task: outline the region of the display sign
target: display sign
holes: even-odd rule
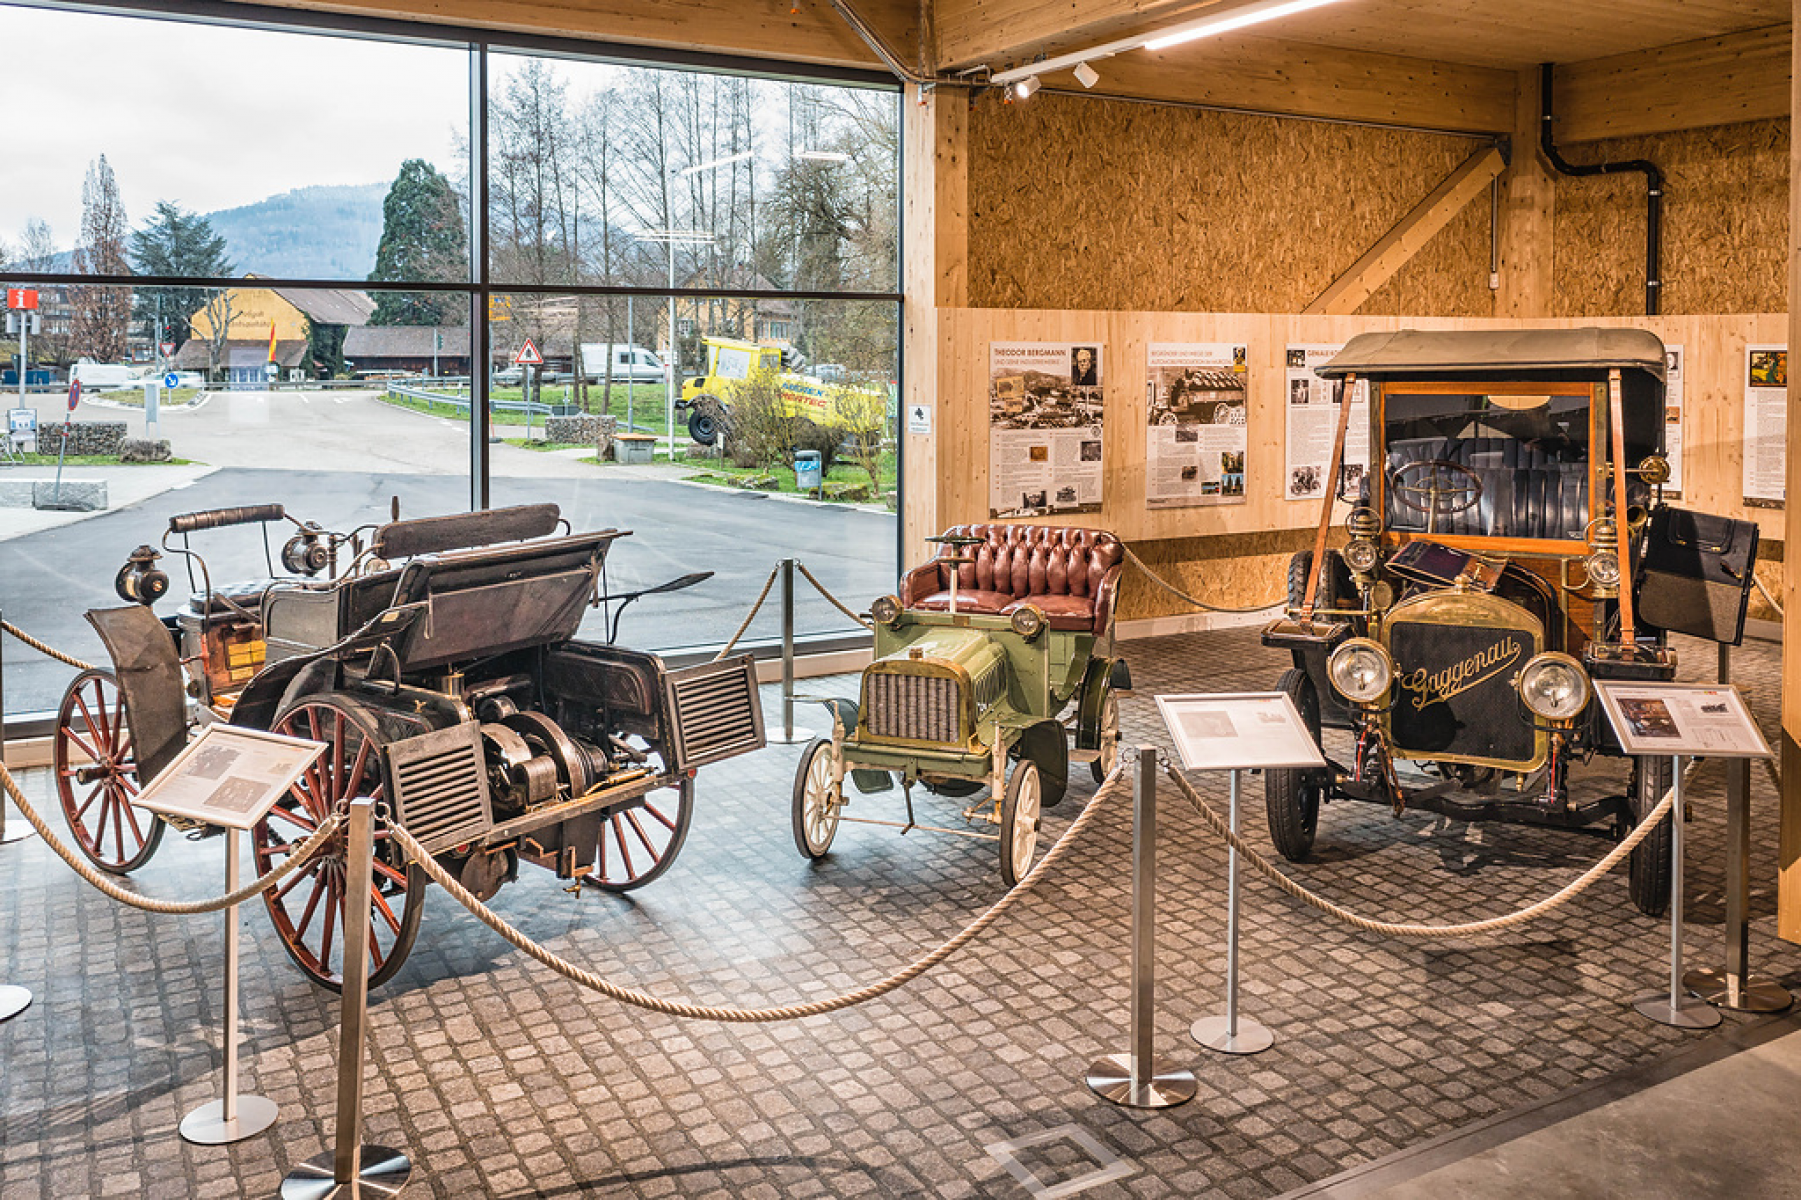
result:
[[[6,294],[7,298],[6,307],[10,309],[31,310],[37,309],[39,305],[39,294],[36,289],[26,288],[8,288]]]
[[[990,345],[990,385],[989,516],[1002,519],[1057,513],[1098,512],[1101,506],[1104,391],[1103,347],[1097,344],[996,343]]]
[[[932,425],[932,407],[927,404],[914,403],[908,406],[907,432],[911,435],[930,436]]]
[[[80,402],[82,389],[80,378],[71,378],[68,396],[68,411],[72,413],[76,410]]]
[[[1284,393],[1286,416],[1285,443],[1285,494],[1291,502],[1324,497],[1337,430],[1337,383],[1316,376],[1315,369],[1333,359],[1343,344],[1299,344],[1286,347]],[[1361,491],[1369,460],[1369,384],[1360,379],[1355,385],[1344,450],[1342,492],[1353,497]]]
[[[544,360],[531,338],[527,338],[513,359],[515,365],[541,366]]]
[[[1682,344],[1666,344],[1665,351],[1666,366],[1665,387],[1665,455],[1670,465],[1671,476],[1665,487],[1665,496],[1680,497],[1682,484],[1682,462],[1683,440],[1682,413],[1684,401],[1685,353]]]
[[[207,726],[142,792],[134,804],[152,811],[228,828],[249,829],[263,819],[276,802],[324,752],[326,744],[240,727],[215,724]]]
[[[1730,685],[1706,685],[1596,681],[1597,695],[1623,749],[1633,755],[1768,758],[1772,754],[1736,688]]]
[[[1230,343],[1153,343],[1148,347],[1146,504],[1152,509],[1245,503],[1248,422],[1246,345]]]
[[[1757,507],[1781,507],[1785,497],[1787,394],[1787,348],[1781,345],[1753,345],[1746,348],[1743,439],[1743,494],[1746,505]]]
[[[1185,770],[1193,771],[1326,766],[1325,761],[1290,697],[1284,692],[1261,693],[1160,695],[1155,698]]]

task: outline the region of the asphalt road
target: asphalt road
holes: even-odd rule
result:
[[[187,485],[88,520],[0,542],[0,611],[18,627],[78,657],[104,665],[105,653],[81,614],[90,608],[118,606],[112,578],[135,546],[158,542],[172,514],[279,500],[296,516],[336,530],[387,520],[391,496],[399,495],[403,518],[468,510],[465,427],[391,408],[368,398],[315,397],[312,405],[243,401],[224,396],[177,422],[165,416],[162,432],[176,439],[175,453],[212,462],[239,461]],[[635,603],[620,626],[622,644],[659,650],[723,642],[737,627],[777,559],[797,557],[846,602],[858,608],[895,586],[896,518],[890,514],[795,502],[640,477],[497,445],[491,500],[494,505],[555,501],[577,531],[614,527],[634,535],[614,544],[608,562],[608,587],[615,593],[653,585],[691,571],[712,570],[714,577],[690,590]],[[8,639],[5,645],[5,710],[14,713],[54,709],[72,671]],[[216,582],[268,577],[259,526],[194,534]],[[801,581],[797,587],[796,625],[803,633],[847,629],[850,623]],[[780,633],[779,588],[746,637],[771,639]],[[179,558],[164,562],[175,584],[158,612],[174,612],[189,592]],[[271,553],[277,555],[292,526],[269,525]],[[583,637],[605,639],[598,611],[583,625]],[[293,469],[294,458],[321,469]]]

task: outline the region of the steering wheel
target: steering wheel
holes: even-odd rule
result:
[[[1483,493],[1483,481],[1476,471],[1456,461],[1435,458],[1416,460],[1390,471],[1389,481],[1398,501],[1405,507],[1437,517],[1451,515],[1468,510],[1478,503]]]

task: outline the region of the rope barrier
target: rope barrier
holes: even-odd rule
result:
[[[865,629],[873,629],[873,624],[845,605],[827,589],[820,582],[803,563],[796,560],[795,565],[803,576],[815,589],[819,594],[839,611]]]
[[[28,646],[51,658],[82,671],[98,670],[95,666],[59,651],[29,635],[8,621],[0,620],[0,628]]]
[[[1192,803],[1209,826],[1243,856],[1255,870],[1288,895],[1351,926],[1369,932],[1404,938],[1436,939],[1469,936],[1502,930],[1525,922],[1557,908],[1580,894],[1625,858],[1671,810],[1675,793],[1673,786],[1633,832],[1590,869],[1559,892],[1516,912],[1499,917],[1455,925],[1426,925],[1385,922],[1362,917],[1308,890],[1271,864],[1208,805],[1173,765],[1165,767],[1168,775]],[[1696,765],[1692,763],[1683,782],[1691,776]]]
[[[336,813],[330,814],[311,836],[292,851],[284,862],[265,875],[223,896],[202,901],[182,902],[156,900],[128,891],[78,857],[66,847],[29,803],[5,766],[0,763],[0,780],[7,793],[47,845],[82,878],[110,898],[135,908],[162,915],[191,915],[219,911],[240,903],[273,886],[300,867],[338,831],[341,819]]]
[[[1753,581],[1757,589],[1761,594],[1766,602],[1775,612],[1779,619],[1784,617],[1784,611],[1782,606],[1758,577],[1753,572]]]
[[[1117,768],[1050,850],[1017,885],[945,943],[884,980],[838,996],[800,1004],[760,1009],[707,1006],[662,998],[612,982],[564,960],[510,925],[460,885],[399,825],[390,825],[393,840],[438,884],[482,922],[520,950],[571,982],[616,1000],[665,1015],[726,1022],[757,1023],[784,1021],[830,1013],[878,998],[920,976],[949,957],[989,927],[1022,898],[1066,852],[1116,792],[1128,790],[1129,774]]]
[[[713,661],[718,661],[728,656],[757,616],[778,576],[780,569],[779,565],[773,567],[758,596],[740,625],[722,649],[718,652]]]
[[[1163,591],[1196,608],[1207,611],[1226,614],[1248,614],[1262,612],[1284,606],[1287,594],[1282,598],[1263,605],[1241,608],[1216,605],[1198,599],[1166,582],[1152,571],[1140,557],[1122,542],[1121,547],[1127,562]]]

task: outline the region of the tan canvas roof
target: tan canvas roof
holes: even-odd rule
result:
[[[1484,372],[1567,370],[1582,373],[1599,373],[1613,367],[1642,371],[1662,381],[1665,374],[1664,345],[1657,336],[1645,330],[1588,327],[1572,329],[1519,329],[1464,331],[1432,331],[1404,330],[1363,334],[1353,337],[1332,360],[1316,371],[1325,378],[1338,378],[1353,371],[1363,378],[1409,377]]]

